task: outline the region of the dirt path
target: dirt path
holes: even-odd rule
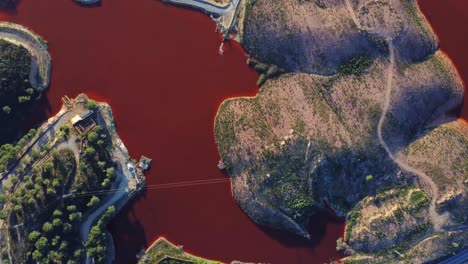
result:
[[[395,156],[383,138],[382,132],[382,128],[390,105],[390,101],[395,64],[395,48],[392,40],[389,36],[385,36],[389,48],[390,58],[390,64],[387,71],[387,79],[385,91],[385,99],[382,113],[378,123],[377,132],[379,142],[385,150],[389,157],[391,159],[399,166],[402,171],[405,171],[415,175],[421,180],[423,184],[430,188],[432,193],[432,197],[429,209],[429,217],[435,229],[439,230],[443,224],[447,222],[447,217],[443,215],[438,214],[435,209],[435,205],[439,195],[439,191],[437,186],[432,179],[423,172],[409,166]],[[358,28],[362,30],[373,30],[370,28],[363,28],[355,13],[349,0],[345,0],[347,8],[353,21]]]

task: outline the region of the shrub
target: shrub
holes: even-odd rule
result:
[[[347,63],[340,66],[340,72],[343,74],[351,74],[358,75],[362,74],[364,70],[370,67],[372,62],[371,58],[368,56],[360,56],[352,59]]]
[[[24,103],[29,102],[31,98],[29,97],[31,96],[19,96],[18,98],[18,102],[20,103]]]
[[[256,85],[260,87],[265,83],[267,78],[265,74],[261,74],[259,77],[258,81],[257,81]]]
[[[11,108],[7,105],[3,107],[2,110],[4,113],[9,114],[11,113]]]
[[[97,109],[97,105],[96,101],[89,99],[88,99],[86,104],[87,108],[92,110]]]

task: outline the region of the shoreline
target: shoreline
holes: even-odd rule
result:
[[[217,260],[213,260],[206,258],[187,252],[182,245],[176,245],[163,236],[159,236],[144,252],[144,254],[138,261],[139,264],[154,263],[160,263],[165,260],[172,259],[172,260],[190,262],[196,263],[217,264],[225,263]],[[152,253],[156,256],[151,256],[151,253]],[[151,252],[155,250],[156,252]]]
[[[44,39],[27,28],[21,25],[8,22],[0,22],[0,38],[12,44],[21,46],[28,50],[31,56],[31,61],[30,74],[29,76],[31,84],[36,89],[40,87],[44,88],[44,89],[48,87],[50,83],[51,71],[51,57],[46,43]],[[38,76],[40,80],[39,80],[34,76]]]
[[[115,207],[117,214],[132,198],[136,197],[141,189],[145,184],[144,176],[142,175],[142,181],[136,185],[132,183],[133,175],[128,171],[127,164],[131,164],[136,167],[131,158],[127,149],[117,133],[114,117],[111,106],[105,102],[98,102],[98,108],[104,123],[112,138],[113,148],[111,152],[112,158],[118,164],[117,175],[121,179],[116,179],[113,183],[111,189],[125,190],[125,192],[117,192],[109,195],[101,201],[100,207],[94,210],[87,215],[86,220],[82,222],[80,229],[80,238],[83,243],[87,241],[90,230],[100,218],[105,211],[111,206]],[[115,259],[115,250],[109,250],[108,247],[107,252],[109,261]],[[91,259],[86,255],[86,263],[92,263]],[[114,242],[111,240],[107,243],[112,244],[112,248],[115,248]],[[104,232],[110,233],[107,227]]]
[[[233,26],[236,22],[236,19],[239,7],[242,0],[230,0],[229,4],[223,5],[218,5],[213,3],[213,1],[201,0],[160,0],[164,3],[172,4],[173,5],[187,8],[202,12],[210,16],[217,26],[218,30],[220,30],[224,40],[228,39],[230,31]]]

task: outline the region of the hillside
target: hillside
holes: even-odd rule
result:
[[[232,179],[232,191],[239,205],[256,223],[309,237],[306,225],[311,215],[323,208],[325,202],[340,215],[347,216],[346,244],[340,243],[347,253],[356,254],[353,260],[372,257],[393,258],[395,249],[416,259],[418,242],[437,233],[441,238],[439,243],[456,243],[457,249],[440,250],[433,246],[433,254],[426,254],[426,260],[437,259],[467,246],[452,239],[466,221],[466,149],[466,124],[460,121],[453,123],[442,117],[463,101],[463,86],[451,63],[438,49],[436,38],[418,9],[415,0],[368,1],[362,0],[346,1],[323,0],[309,1],[246,1],[239,19],[238,38],[255,59],[284,68],[287,73],[266,81],[256,97],[228,99],[222,104],[216,118],[215,132],[218,149]],[[396,219],[394,203],[401,203]],[[380,196],[378,210],[371,207]]]

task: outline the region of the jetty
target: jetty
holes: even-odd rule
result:
[[[143,171],[144,171],[148,170],[152,162],[152,159],[149,158],[142,155],[138,164],[138,167]]]

